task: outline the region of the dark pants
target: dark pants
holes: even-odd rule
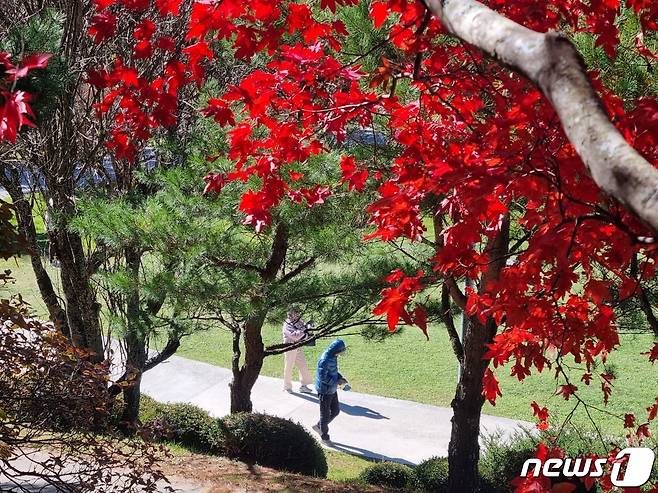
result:
[[[331,394],[318,394],[320,407],[320,420],[319,425],[323,439],[329,439],[328,430],[328,424],[340,413],[338,396],[336,392]]]

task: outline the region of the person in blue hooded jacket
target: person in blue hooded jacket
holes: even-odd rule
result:
[[[329,441],[328,425],[339,413],[339,402],[337,394],[337,386],[348,383],[338,371],[338,356],[346,350],[346,346],[344,341],[340,339],[336,339],[326,349],[318,361],[315,384],[318,395],[320,407],[320,420],[317,424],[313,426],[313,429],[320,434],[323,441]]]

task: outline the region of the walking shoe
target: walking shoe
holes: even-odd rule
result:
[[[288,393],[293,393],[293,392],[292,388],[284,388],[283,390]]]
[[[311,388],[310,388],[306,385],[301,385],[299,391],[300,393],[305,394],[312,394],[313,392]]]
[[[330,438],[329,435],[328,435],[321,437],[321,439],[324,444],[331,445],[332,443]]]
[[[313,431],[314,431],[320,435],[322,435],[321,430],[319,426],[319,424],[316,424],[312,426]]]

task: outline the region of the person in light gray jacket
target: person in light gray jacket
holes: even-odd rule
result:
[[[300,384],[299,392],[304,393],[312,393],[312,389],[307,386],[313,383],[313,378],[309,371],[302,347],[284,352],[284,390],[287,392],[292,392],[292,378],[294,366],[298,368],[300,376]],[[290,307],[282,329],[283,337],[283,342],[288,344],[296,342],[300,340],[306,336],[306,332],[312,325],[303,321],[300,314],[294,307]]]

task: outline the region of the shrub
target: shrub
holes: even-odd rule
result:
[[[493,435],[484,439],[484,452],[480,460],[479,468],[482,481],[486,486],[485,493],[511,493],[515,490],[509,483],[520,475],[524,462],[528,459],[534,457],[537,445],[543,438],[526,431],[518,433],[506,440],[499,435]],[[606,451],[599,441],[584,434],[562,429],[556,445],[563,449],[568,457],[586,456],[592,453],[607,455]],[[596,489],[588,490],[579,479],[560,476],[553,480],[554,484],[568,481],[577,486],[573,493],[588,493]],[[553,430],[545,433],[547,437],[557,435]],[[547,439],[543,442],[549,443]]]
[[[141,394],[140,399],[140,403],[139,418],[142,423],[147,423],[152,421],[159,415],[163,413],[163,408],[166,404],[161,403],[148,396],[144,394]],[[121,398],[121,405],[123,405],[123,401]]]
[[[483,446],[484,452],[481,456],[479,464],[480,475],[487,484],[487,493],[507,493],[513,491],[510,482],[519,475],[526,460],[534,456],[537,442],[537,438],[526,432],[519,432],[509,439],[505,439],[499,434],[492,435],[485,438]]]
[[[421,462],[415,469],[415,482],[418,489],[434,493],[448,493],[448,459],[444,457],[434,457]]]
[[[207,412],[196,406],[189,404],[159,404],[153,412],[150,423],[162,426],[169,432],[167,437],[184,446],[200,452],[216,452],[219,447],[219,432],[216,420],[210,417]]]
[[[412,485],[414,474],[413,469],[405,465],[391,462],[380,462],[372,465],[366,468],[360,475],[361,480],[368,484],[393,488],[403,489]]]
[[[220,430],[222,454],[228,457],[250,463],[258,464],[276,469],[320,477],[326,477],[328,468],[323,450],[314,438],[300,425],[289,420],[263,414],[240,413],[227,416],[217,421]]]

